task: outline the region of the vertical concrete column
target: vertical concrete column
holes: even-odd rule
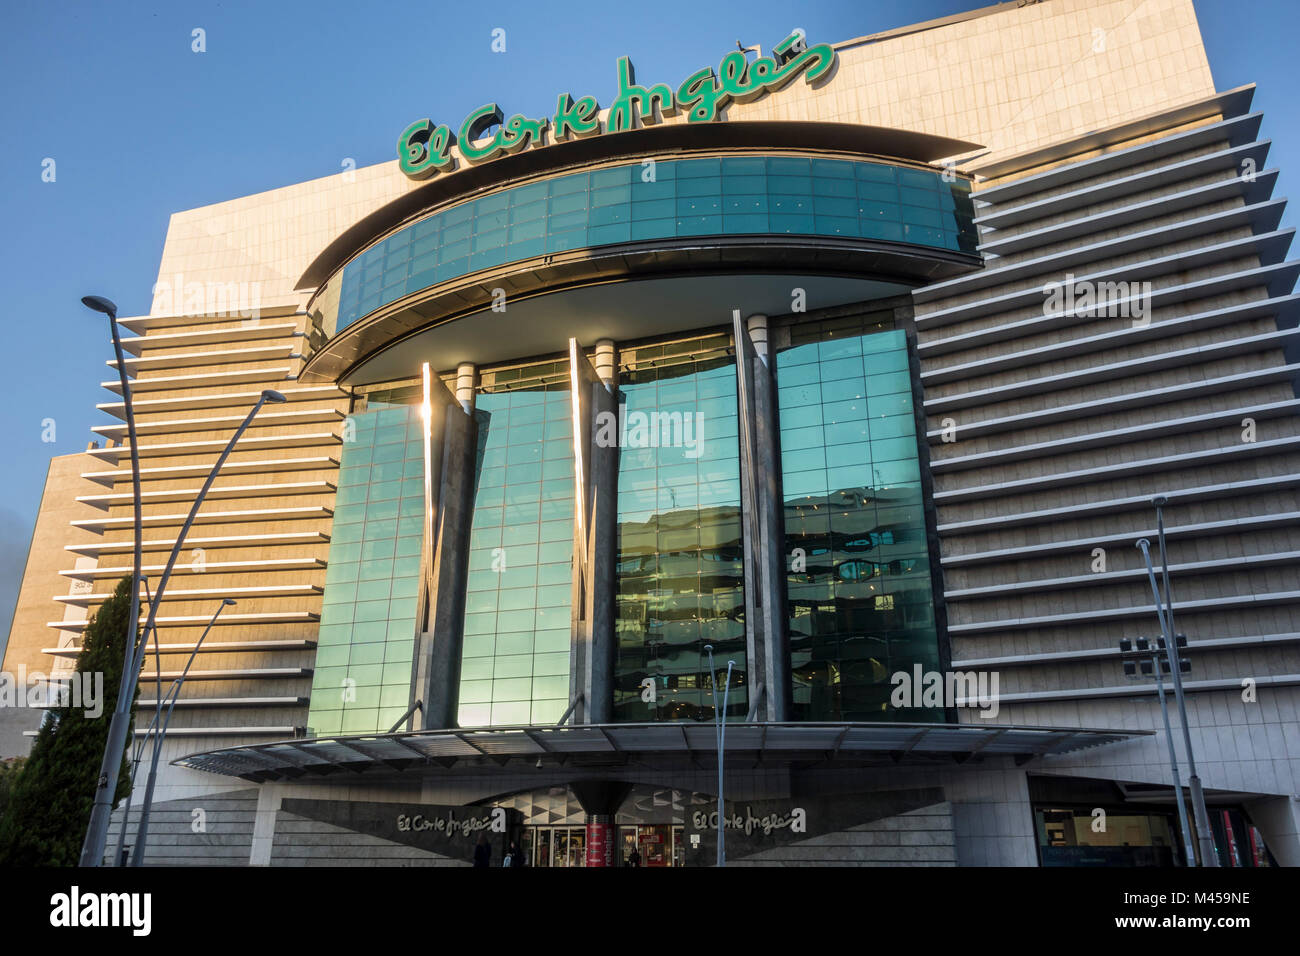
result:
[[[433,576],[437,518],[440,510],[441,472],[447,407],[455,402],[454,395],[425,362],[422,367],[423,397],[421,416],[423,425],[424,495],[425,518],[420,567],[420,589],[416,638],[413,649],[412,676],[408,706],[411,716],[407,721],[407,730],[424,726],[424,720],[416,716],[415,706],[418,702],[423,711],[431,659],[423,637],[429,632],[429,614],[434,586]]]
[[[445,407],[437,514],[435,520],[426,630],[418,643],[424,664],[421,726],[428,729],[456,727],[457,722],[459,682],[474,489],[478,431],[474,410],[477,376],[476,367],[467,363],[458,368],[454,400]]]
[[[591,867],[611,867],[616,865],[616,814],[633,787],[629,783],[609,780],[590,779],[572,782],[570,788],[585,813],[586,845],[586,866]]]
[[[571,627],[570,698],[577,701],[572,718],[574,723],[607,723],[613,718],[614,609],[614,551],[616,547],[618,438],[617,375],[612,341],[603,340],[597,344],[595,365],[575,340],[570,340],[570,351],[575,477],[574,544]]]
[[[742,505],[745,513],[746,557],[745,580],[750,708],[757,720],[780,721],[789,720],[791,687],[788,630],[786,610],[784,508],[781,480],[778,409],[767,316],[755,315],[742,322],[738,310],[733,315],[740,388]],[[753,704],[762,687],[756,712]]]
[[[274,837],[276,817],[281,805],[282,793],[280,785],[273,783],[264,783],[258,786],[258,795],[250,851],[249,866],[270,866],[271,856]]]
[[[1245,809],[1263,836],[1266,845],[1282,867],[1300,867],[1300,795],[1281,795],[1266,797],[1244,804]],[[1249,847],[1245,847],[1243,852],[1249,852]]]

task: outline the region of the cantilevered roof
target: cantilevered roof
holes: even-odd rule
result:
[[[286,740],[196,753],[172,761],[177,765],[258,782],[309,776],[435,768],[440,772],[479,773],[512,765],[514,770],[548,763],[587,766],[629,763],[665,764],[677,761],[699,765],[716,760],[716,737],[713,723],[658,723],[472,728]],[[762,723],[728,724],[726,742],[727,758],[769,765],[847,763],[944,757],[962,760],[974,755],[1013,756],[1022,761],[1152,734],[1148,731],[965,724],[905,723]]]

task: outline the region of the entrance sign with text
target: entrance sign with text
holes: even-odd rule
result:
[[[496,103],[488,103],[468,114],[455,134],[447,125],[434,125],[428,118],[414,122],[402,132],[397,147],[400,168],[410,179],[421,180],[456,169],[453,144],[467,163],[475,164],[518,152],[529,146],[544,146],[547,128],[553,129],[553,142],[563,142],[611,132],[625,132],[637,128],[637,123],[652,124],[685,111],[688,122],[713,122],[729,103],[748,103],[767,92],[779,90],[802,72],[810,85],[833,69],[836,53],[828,43],[807,47],[801,32],[794,32],[774,48],[772,57],[758,57],[752,63],[740,49],[725,55],[716,69],[708,66],[690,75],[674,92],[666,83],[647,88],[636,85],[633,66],[626,56],[617,60],[619,91],[602,130],[599,103],[589,95],[576,100],[567,92],[559,95],[554,116],[534,119],[516,113],[507,119]],[[484,136],[491,128],[496,130],[489,139]]]

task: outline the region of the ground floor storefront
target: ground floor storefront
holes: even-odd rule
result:
[[[685,866],[685,843],[682,826],[667,824],[649,824],[638,826],[618,826],[615,838],[615,865],[660,868]],[[589,865],[589,849],[586,826],[553,827],[523,827],[520,845],[530,865],[546,868],[585,867]],[[592,848],[592,860],[598,857]]]
[[[1187,854],[1174,789],[1154,771],[1146,779],[1100,773],[1103,758],[1141,753],[1150,738],[1140,732],[953,725],[763,724],[729,727],[722,799],[712,726],[685,724],[460,730],[256,744],[181,756],[171,765],[153,812],[148,862],[182,865],[193,862],[265,865],[470,865],[476,858],[499,867],[514,846],[526,865],[540,868],[715,867],[722,842],[727,866],[1012,866],[1017,867],[1186,866]],[[1289,795],[1205,786],[1215,854],[1221,867],[1295,865],[1296,813]],[[191,830],[199,809],[209,829]]]

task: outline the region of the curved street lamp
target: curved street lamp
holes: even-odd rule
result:
[[[131,767],[129,776],[132,789],[126,795],[117,839],[112,858],[114,865],[125,865],[126,860],[122,853],[130,814],[135,784],[143,754],[145,743],[143,739],[134,747],[130,763]],[[141,580],[145,603],[151,603],[152,599],[149,589],[148,576],[143,574]],[[158,669],[160,673],[160,659],[158,655],[158,641],[156,633],[154,639],[156,660],[159,660]],[[156,696],[161,696],[160,679]],[[156,708],[155,722],[160,710]],[[147,639],[141,645],[147,646]]]
[[[123,652],[124,662],[117,700],[110,722],[104,754],[93,800],[91,816],[81,853],[80,866],[101,866],[107,840],[112,804],[130,722],[130,704],[134,696],[135,683],[127,680],[128,675],[133,673],[137,651],[142,559],[142,502],[138,447],[132,397],[117,321],[117,306],[111,301],[101,296],[84,296],[81,301],[85,306],[108,316],[123,399],[130,451],[133,492],[134,538],[131,600],[128,624]]]
[[[713,692],[715,708],[715,736],[718,754],[718,810],[717,845],[716,866],[725,867],[725,815],[724,792],[724,769],[726,710],[731,675],[735,660],[728,660],[723,699],[720,707],[717,700],[716,683],[717,672],[714,664],[713,647],[709,643],[704,648],[708,654],[712,674]]]
[[[108,781],[116,781],[130,728],[129,709],[144,663],[147,636],[155,627],[157,612],[184,541],[211,486],[234,447],[264,404],[287,402],[286,396],[273,389],[264,389],[217,459],[195,499],[175,541],[151,602],[141,642],[127,642],[132,648],[119,690],[118,708],[113,715],[91,818],[82,852],[81,866],[101,866],[106,847],[112,794]],[[135,438],[133,412],[128,398],[128,425],[131,441],[132,467],[137,505],[135,522],[137,549],[132,625],[138,620],[139,580],[142,528],[139,505],[139,482],[138,450]],[[125,395],[129,395],[120,343],[114,326],[114,338]],[[89,296],[84,300],[89,307],[98,308],[92,301],[105,303],[105,308],[116,308],[106,301]]]

